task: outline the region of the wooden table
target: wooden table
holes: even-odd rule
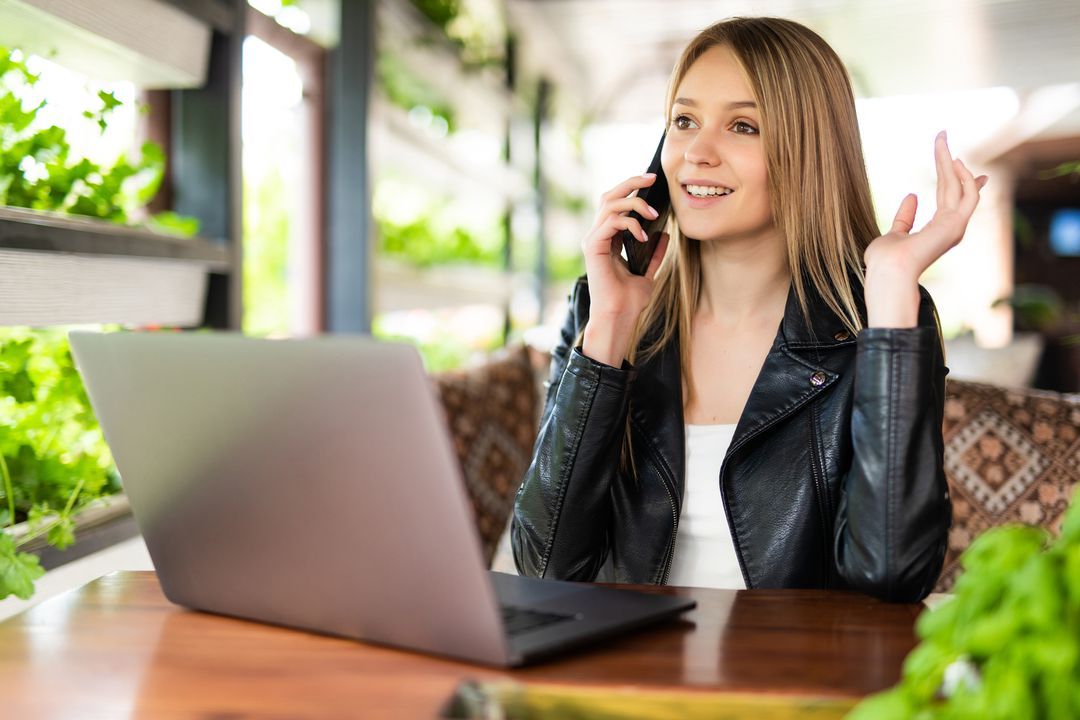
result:
[[[185,610],[167,602],[153,573],[123,572],[106,576],[68,594],[54,598],[0,624],[0,708],[6,718],[163,718],[434,717],[461,679],[511,678],[526,682],[638,688],[644,690],[683,689],[791,694],[827,698],[856,698],[896,683],[903,659],[915,643],[913,625],[922,605],[889,605],[855,593],[824,591],[729,591],[677,588],[641,588],[696,598],[699,606],[681,619],[530,668],[505,671]]]

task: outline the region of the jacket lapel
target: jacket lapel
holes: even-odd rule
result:
[[[789,291],[783,319],[738,423],[728,453],[732,453],[749,440],[794,412],[833,385],[840,376],[820,365],[818,359],[822,351],[855,343],[855,338],[848,335],[841,321],[809,286],[808,308],[811,323],[807,324],[793,287]],[[632,393],[631,421],[651,446],[650,450],[669,473],[681,503],[685,471],[685,435],[679,346],[676,338],[648,361],[639,366]]]
[[[640,366],[634,385],[631,407],[631,421],[651,446],[649,449],[659,463],[663,464],[674,487],[678,503],[682,500],[685,465],[684,419],[681,380],[680,354],[677,337],[673,342],[667,344],[662,350]]]
[[[841,321],[815,292],[808,285],[808,324],[792,285],[789,292],[784,315],[771,348],[756,380],[736,428],[729,451],[729,455],[764,430],[780,421],[832,386],[839,376],[820,365],[819,359],[821,351],[834,347],[854,344],[855,340],[844,327]]]

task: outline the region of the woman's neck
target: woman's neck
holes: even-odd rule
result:
[[[700,319],[734,328],[763,319],[776,319],[782,317],[790,285],[790,274],[786,258],[786,250],[778,231],[767,236],[744,240],[717,240],[701,243],[702,286],[700,302],[696,314]]]

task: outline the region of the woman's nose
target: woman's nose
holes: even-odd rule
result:
[[[685,151],[685,158],[688,163],[699,165],[713,166],[720,163],[720,154],[717,140],[710,132],[702,130],[695,134]]]

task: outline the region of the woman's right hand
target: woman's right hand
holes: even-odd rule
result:
[[[656,211],[643,199],[630,193],[651,186],[656,179],[655,173],[631,177],[603,195],[600,207],[593,227],[582,243],[590,296],[590,317],[585,329],[582,349],[585,355],[599,362],[619,367],[628,354],[631,337],[638,318],[649,302],[654,278],[667,249],[669,236],[663,232],[644,276],[633,275],[622,257],[622,230],[628,230],[641,242],[645,241],[644,231],[639,222],[627,214],[632,210],[647,218],[656,218]]]

